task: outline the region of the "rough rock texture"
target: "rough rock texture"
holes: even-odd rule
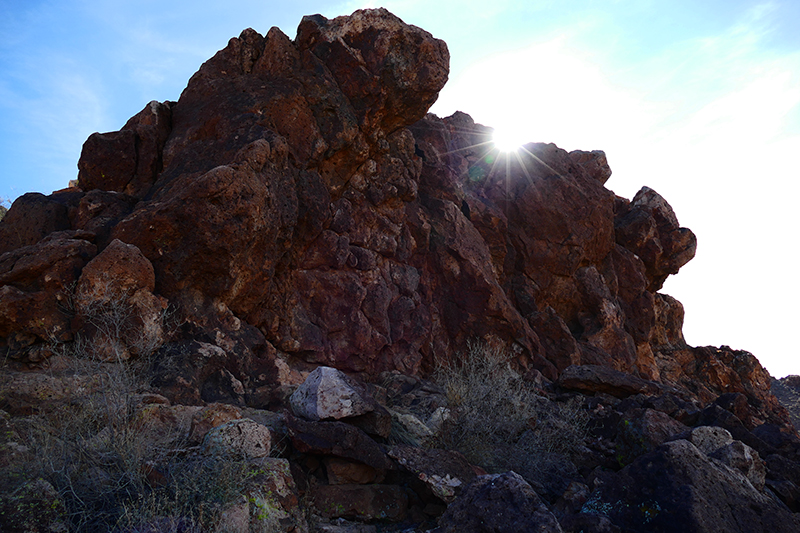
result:
[[[708,457],[687,440],[677,440],[663,445],[656,450],[640,457],[633,463],[615,475],[606,477],[584,507],[585,511],[605,514],[625,531],[640,532],[682,531],[706,532],[798,531],[800,520],[785,507],[755,488],[742,473]]]
[[[240,419],[227,422],[210,430],[205,436],[201,448],[204,454],[252,458],[259,458],[269,455],[271,447],[271,435],[268,428],[250,419]]]
[[[174,398],[200,400],[229,399],[261,407],[281,400],[276,388],[282,368],[324,365],[373,377],[388,369],[410,374],[429,372],[436,355],[451,357],[473,339],[506,343],[522,369],[531,368],[560,383],[586,392],[649,393],[662,383],[708,403],[724,392],[742,392],[749,406],[748,426],[764,421],[786,423],[785,414],[770,395],[768,375],[747,352],[687,346],[681,334],[683,310],[679,302],[655,291],[693,256],[697,241],[661,196],[646,186],[629,202],[603,187],[612,172],[602,151],[565,151],[551,144],[530,144],[514,158],[492,147],[490,130],[460,112],[443,119],[425,113],[447,80],[449,55],[444,43],[380,8],[330,20],[320,16],[304,17],[294,42],[275,27],[264,36],[249,28],[199,68],[177,102],[150,103],[118,132],[95,134],[86,142],[79,164],[79,189],[20,198],[0,224],[0,249],[12,254],[2,261],[11,268],[26,246],[41,246],[60,230],[81,231],[85,244],[57,289],[32,282],[35,274],[3,278],[0,337],[15,360],[46,357],[35,346],[53,334],[68,341],[84,324],[59,315],[54,299],[95,253],[128,245],[152,265],[155,285],[136,303],[139,320],[153,330],[155,345],[163,342],[154,313],[169,300],[185,325],[161,351],[158,383]],[[220,355],[205,359],[190,344],[200,340]],[[36,309],[44,325],[32,324],[27,309]],[[572,376],[595,368],[594,376]],[[228,393],[212,398],[221,385]]]
[[[295,391],[291,396],[290,401],[294,414],[309,420],[340,419],[362,415],[374,410],[374,400],[366,396],[345,374],[334,368],[321,366],[315,369]]]
[[[604,187],[612,173],[603,151],[565,151],[552,144],[529,144],[517,154],[501,153],[491,142],[491,130],[460,111],[445,119],[426,113],[447,80],[449,56],[445,43],[380,8],[330,20],[318,15],[304,18],[293,41],[275,27],[263,35],[249,28],[200,67],[176,102],[150,102],[118,131],[91,135],[81,153],[77,186],[48,195],[31,193],[18,198],[0,222],[0,406],[13,420],[55,408],[78,409],[100,384],[96,377],[71,371],[67,354],[78,352],[147,369],[144,387],[162,395],[148,404],[139,398],[120,412],[136,412],[153,436],[191,444],[219,442],[246,455],[282,454],[298,484],[280,506],[291,529],[299,496],[307,496],[325,516],[376,520],[386,517],[430,526],[477,471],[453,451],[426,450],[453,421],[455,396],[427,381],[439,362],[456,362],[472,342],[503,348],[527,387],[588,417],[587,437],[557,463],[565,468],[523,482],[513,473],[483,480],[452,503],[442,528],[496,508],[489,502],[456,513],[467,497],[501,493],[501,507],[541,521],[543,529],[577,531],[710,530],[714,527],[788,530],[795,520],[775,497],[793,511],[800,511],[800,442],[786,411],[771,392],[772,379],[751,353],[726,347],[691,347],[684,341],[682,304],[659,290],[696,252],[696,239],[657,192],[645,186],[629,201]],[[268,503],[255,497],[226,507],[232,522],[248,528],[246,517]],[[320,374],[336,375],[339,383],[329,399]],[[0,462],[25,456],[20,446],[1,450]],[[554,421],[525,420],[523,435]],[[246,428],[257,428],[261,444],[242,441]],[[169,450],[190,458],[198,449]],[[158,463],[145,476],[156,479]]]
[[[562,529],[554,516],[542,502],[537,494],[523,478],[514,472],[502,474],[479,476],[468,485],[454,503],[450,505],[440,520],[440,530],[444,533],[508,533],[524,531],[535,531],[543,533],[562,533]]]

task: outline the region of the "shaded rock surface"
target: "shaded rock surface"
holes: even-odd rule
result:
[[[103,371],[125,362],[146,367],[147,383],[128,409],[138,417],[142,435],[167,439],[171,454],[192,460],[203,449],[212,457],[231,452],[243,461],[280,454],[282,463],[259,477],[280,501],[250,492],[224,509],[232,528],[255,528],[252,518],[266,508],[277,509],[275,530],[306,530],[298,506],[304,496],[326,520],[392,521],[445,531],[523,531],[536,524],[540,531],[793,531],[800,506],[800,440],[774,391],[789,405],[800,380],[774,381],[751,353],[726,347],[690,347],[682,335],[684,307],[660,288],[695,255],[696,239],[657,192],[645,186],[629,201],[604,187],[612,172],[603,151],[565,151],[552,144],[530,143],[517,155],[502,153],[491,144],[492,131],[461,111],[444,118],[426,113],[449,77],[446,44],[380,8],[330,20],[318,15],[303,18],[293,41],[275,27],[264,35],[248,28],[200,67],[176,102],[150,102],[118,131],[91,135],[78,161],[78,186],[46,196],[32,192],[17,199],[0,222],[0,349],[4,354],[0,406],[7,413],[0,466],[21,460],[30,452],[18,437],[30,416],[69,405],[74,410],[100,391],[102,375],[75,371],[68,363],[76,352],[103,360]],[[488,477],[455,451],[435,449],[458,397],[427,380],[439,364],[457,363],[470,342],[505,347],[511,365],[548,404],[573,402],[588,419],[587,435],[554,472],[494,473]],[[170,482],[164,457],[141,466],[154,484]],[[541,430],[540,421],[527,420],[525,433]]]
[[[795,531],[800,524],[800,520],[787,508],[753,486],[742,473],[728,467],[707,456],[685,439],[667,443],[650,453],[642,456],[616,475],[605,478],[584,507],[585,512],[605,514],[625,531],[728,531],[732,532],[767,531]]]
[[[478,477],[467,486],[461,496],[452,504],[441,518],[439,530],[445,533],[468,532],[473,533],[534,531],[552,533],[562,533],[562,529],[554,515],[550,512],[530,485],[520,476],[512,471],[504,474]]]

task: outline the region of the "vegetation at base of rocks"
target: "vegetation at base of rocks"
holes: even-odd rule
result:
[[[150,353],[142,350],[136,358],[125,361],[122,352],[102,350],[106,357],[99,359],[97,347],[80,338],[75,341],[53,346],[54,357],[70,367],[58,372],[79,378],[63,399],[41,403],[31,415],[4,419],[3,437],[0,442],[0,527],[15,531],[37,530],[41,523],[61,531],[100,532],[115,531],[134,533],[158,524],[159,531],[197,531],[213,529],[224,511],[247,496],[257,504],[245,502],[256,523],[264,525],[263,531],[272,531],[277,514],[270,495],[253,490],[248,482],[263,473],[254,461],[236,457],[206,456],[187,446],[184,435],[179,435],[173,423],[164,424],[149,413],[142,399],[148,391],[147,374],[150,368]],[[107,361],[108,354],[116,356],[117,360]]]
[[[502,350],[474,343],[459,361],[439,362],[433,379],[445,390],[452,415],[443,424],[441,438],[442,447],[459,451],[473,464],[495,473],[513,470],[530,481],[540,483],[550,476],[574,469],[569,460],[582,443],[587,431],[588,416],[578,403],[553,401],[542,395],[513,368],[510,356]]]

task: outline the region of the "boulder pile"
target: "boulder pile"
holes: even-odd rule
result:
[[[604,187],[612,172],[602,151],[565,151],[552,144],[528,144],[516,153],[497,150],[490,130],[461,111],[443,119],[427,112],[448,79],[449,54],[445,43],[380,8],[330,20],[318,15],[303,18],[294,41],[274,27],[265,36],[249,28],[200,67],[176,102],[151,102],[116,132],[94,134],[84,143],[76,186],[46,195],[31,192],[16,200],[0,223],[0,346],[3,362],[0,402],[5,427],[0,467],[12,465],[32,451],[23,437],[30,421],[53,406],[82,405],[76,398],[99,393],[109,385],[104,373],[75,371],[75,360],[90,359],[101,368],[136,368],[147,384],[123,398],[128,412],[166,443],[167,453],[142,463],[150,489],[175,479],[174,458],[195,466],[212,457],[231,457],[250,468],[245,488],[215,511],[228,531],[256,531],[266,522],[275,531],[375,531],[374,525],[424,531],[798,531],[800,523],[800,442],[786,409],[771,392],[771,377],[752,354],[727,347],[690,347],[682,336],[683,307],[660,289],[696,253],[696,238],[657,192],[645,186],[629,201]],[[449,424],[458,423],[457,398],[436,379],[439,369],[456,367],[474,344],[502,348],[514,373],[548,405],[576,404],[588,426],[571,453],[567,468],[540,478],[521,472],[488,472],[441,440]],[[155,517],[135,531],[162,531]],[[31,479],[58,492],[58,479]],[[189,512],[172,525],[191,531]],[[4,530],[34,527],[7,521]]]

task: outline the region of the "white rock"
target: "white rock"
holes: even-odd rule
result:
[[[692,430],[689,441],[704,454],[709,455],[721,448],[727,445],[733,441],[731,434],[724,428],[712,426],[701,426]]]
[[[345,374],[338,370],[330,367],[318,367],[313,371],[291,396],[290,403],[294,414],[303,418],[314,421],[329,419],[339,419],[361,415],[374,410],[370,402],[361,395],[356,386]]]
[[[252,458],[264,457],[269,454],[271,447],[271,435],[268,428],[249,419],[241,419],[231,421],[209,430],[202,443],[202,452],[208,455],[219,455]]]

